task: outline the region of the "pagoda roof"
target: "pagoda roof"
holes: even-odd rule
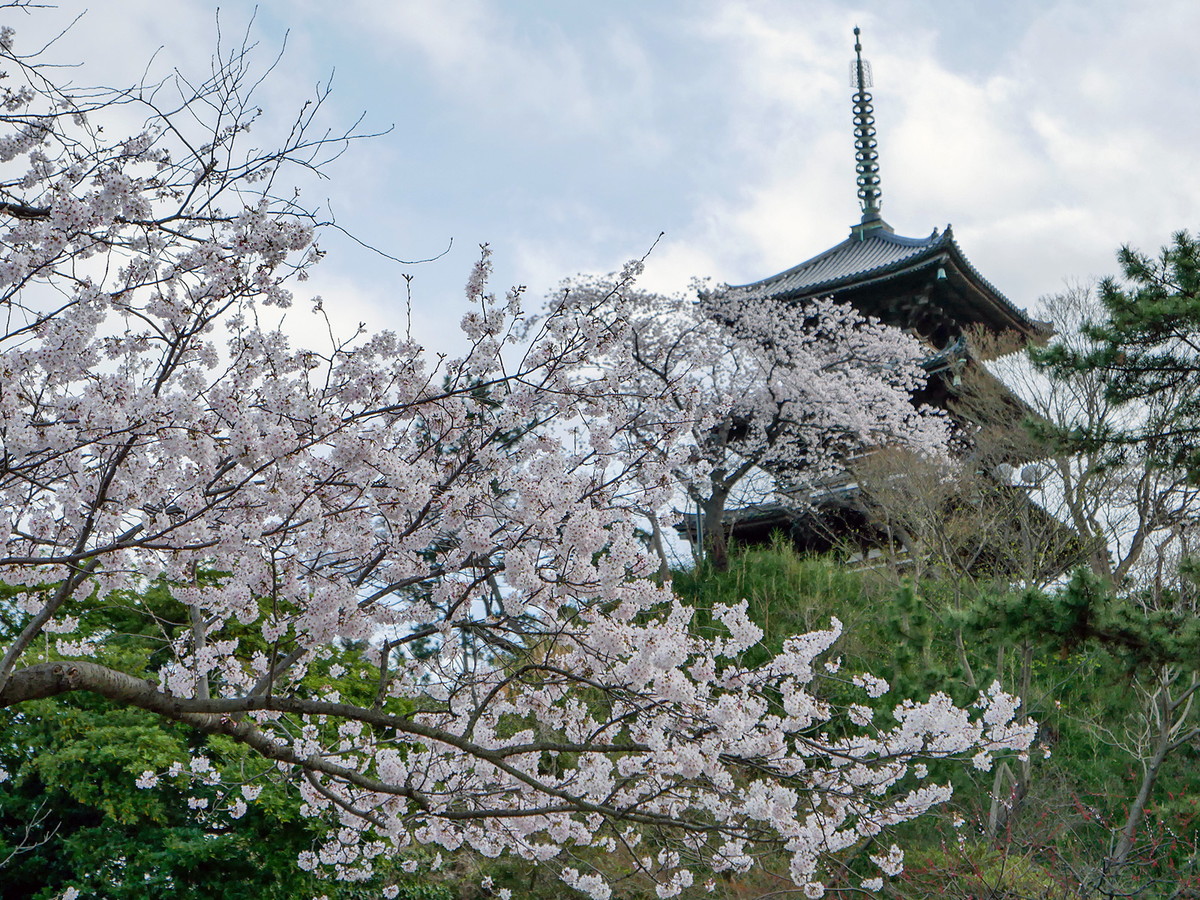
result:
[[[1029,337],[1042,337],[1050,334],[1050,325],[1030,317],[1026,311],[1017,307],[984,278],[965,256],[955,240],[951,226],[941,233],[936,229],[926,238],[900,236],[879,219],[872,227],[856,226],[845,241],[791,268],[762,280],[733,288],[764,300],[794,300],[841,294],[940,267],[952,273],[955,280],[970,288],[978,320],[997,330],[1013,329]]]

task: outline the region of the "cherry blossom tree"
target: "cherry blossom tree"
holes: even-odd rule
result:
[[[912,396],[927,380],[919,362],[928,353],[915,338],[828,299],[800,304],[765,302],[737,289],[712,290],[702,283],[694,285],[694,299],[644,292],[611,278],[568,285],[568,292],[596,304],[628,334],[601,363],[619,376],[630,425],[623,437],[633,446],[655,450],[697,510],[705,550],[718,569],[727,565],[727,524],[724,513],[732,499],[771,495],[797,507],[807,503],[809,490],[828,477],[842,475],[849,457],[886,443],[942,458],[948,441],[947,419],[931,409],[914,407]],[[682,439],[682,445],[663,442],[663,425]]]
[[[489,294],[487,250],[468,281],[461,356],[431,355],[404,334],[361,332],[322,348],[295,349],[273,319],[318,259],[319,218],[284,187],[291,169],[314,170],[355,136],[314,131],[321,103],[308,106],[273,151],[262,151],[253,90],[259,79],[243,44],[217,57],[207,80],[170,79],[124,91],[60,89],[1,30],[0,147],[0,574],[12,639],[0,649],[0,708],[83,691],[248,748],[269,766],[245,778],[290,778],[311,815],[329,819],[328,841],[300,857],[300,865],[352,880],[370,873],[373,859],[421,845],[518,856],[556,866],[565,882],[598,899],[610,895],[605,873],[587,863],[613,853],[672,897],[707,874],[746,870],[765,849],[783,854],[792,880],[818,897],[826,859],[944,801],[950,788],[927,780],[924,760],[967,754],[986,767],[993,752],[1027,747],[1031,730],[1014,725],[1014,701],[996,687],[966,711],[939,694],[922,704],[902,703],[875,724],[872,710],[888,685],[868,675],[841,675],[828,652],[841,627],[794,637],[770,663],[749,669],[739,659],[762,636],[741,607],[715,609],[719,636],[692,627],[692,611],[655,579],[632,510],[662,507],[673,487],[673,462],[656,448],[685,446],[696,425],[688,415],[660,416],[652,447],[619,439],[633,430],[651,440],[647,412],[624,403],[622,384],[643,372],[586,366],[645,334],[606,314],[609,293],[572,292],[527,331],[519,293]],[[226,782],[200,746],[190,765],[141,773],[139,787],[167,778],[195,782],[194,814],[234,822],[258,796],[255,783]],[[138,634],[163,634],[161,654],[149,673],[95,658],[97,613],[117,607],[138,619]],[[353,696],[303,680],[351,642],[370,647],[378,670]],[[863,695],[848,720],[824,698],[825,678]],[[166,589],[188,612],[173,622],[139,596]],[[870,380],[824,382],[832,405],[843,383],[867,397]],[[865,348],[886,342],[870,325],[856,324]],[[882,873],[898,870],[900,850],[877,856]],[[319,299],[296,304],[321,317]]]

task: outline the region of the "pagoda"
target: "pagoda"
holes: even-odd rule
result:
[[[860,31],[856,26],[851,78],[858,197],[863,215],[844,241],[783,272],[730,290],[766,303],[800,303],[819,298],[831,298],[921,339],[930,351],[922,364],[928,375],[927,384],[913,397],[915,403],[933,405],[954,412],[955,390],[967,368],[983,378],[990,378],[979,362],[1032,342],[1045,342],[1053,333],[1049,323],[1038,321],[1014,304],[978,272],[960,248],[949,225],[924,237],[899,236],[881,216],[881,183],[869,63],[862,58]],[[764,543],[780,532],[803,550],[825,551],[847,537],[864,548],[878,537],[857,495],[857,487],[848,476],[819,485],[795,486],[797,504],[769,503],[728,510],[727,523],[731,537],[743,545]],[[1017,422],[1028,412],[1014,397],[1004,418]],[[678,530],[694,540],[695,518],[685,516]],[[996,340],[971,340],[986,333]]]

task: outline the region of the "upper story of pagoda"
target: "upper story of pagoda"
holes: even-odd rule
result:
[[[808,298],[827,297],[850,304],[864,314],[919,335],[940,352],[963,343],[970,332],[981,328],[1019,343],[1045,340],[1051,333],[1050,324],[1036,320],[1014,304],[977,271],[955,240],[951,226],[922,238],[897,235],[880,214],[882,193],[872,97],[867,88],[871,86],[871,65],[862,58],[858,27],[855,31],[855,60],[851,63],[857,191],[863,215],[846,240],[789,269],[756,282],[734,288],[767,301],[801,302]]]

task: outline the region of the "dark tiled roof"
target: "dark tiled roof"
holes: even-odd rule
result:
[[[1031,333],[1050,333],[1048,324],[1031,318],[1026,311],[1017,307],[984,278],[965,256],[954,239],[951,227],[939,234],[936,229],[924,239],[896,235],[887,225],[860,232],[856,228],[849,238],[830,249],[790,269],[760,281],[736,287],[762,299],[795,299],[833,293],[844,288],[887,279],[906,272],[932,265],[939,259],[953,258],[962,272],[986,295],[991,296],[999,307]]]
[[[861,236],[854,235],[830,249],[788,270],[757,282],[739,287],[764,299],[802,297],[904,268],[935,254],[953,240],[949,231],[939,236],[936,230],[927,238],[908,238],[880,228]]]

